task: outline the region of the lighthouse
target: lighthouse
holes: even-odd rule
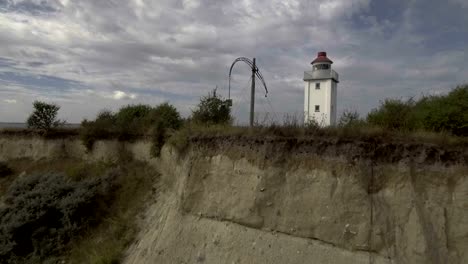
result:
[[[318,52],[317,58],[316,58],[311,62],[313,70],[304,72],[305,91],[304,110],[305,117],[303,121],[307,124],[315,121],[317,123],[321,126],[328,126],[336,124],[337,107],[337,85],[339,81],[338,75],[332,68],[333,61],[328,58],[326,52]]]

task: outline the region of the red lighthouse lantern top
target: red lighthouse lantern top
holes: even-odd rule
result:
[[[318,52],[317,58],[312,61],[311,64],[320,63],[328,63],[332,64],[334,62],[332,61],[327,57],[327,53],[322,51],[323,52]]]

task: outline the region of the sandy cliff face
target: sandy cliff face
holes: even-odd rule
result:
[[[319,139],[306,142],[295,140],[253,140],[226,138],[208,138],[194,139],[186,153],[179,153],[166,145],[159,160],[149,157],[150,143],[142,141],[133,143],[98,141],[92,152],[86,152],[78,139],[45,140],[38,138],[10,137],[0,139],[0,160],[23,158],[35,159],[70,157],[92,160],[115,159],[123,152],[132,154],[134,158],[152,163],[162,174],[153,203],[149,204],[138,241],[128,249],[124,263],[383,263],[468,263],[468,157],[466,149],[412,144],[384,144],[373,142],[344,142]]]
[[[150,156],[150,150],[151,146],[149,142],[145,141],[127,142],[121,142],[114,140],[103,140],[95,142],[92,151],[87,151],[81,141],[76,137],[52,139],[45,139],[40,137],[10,136],[0,136],[0,161],[4,160],[19,159],[29,159],[33,161],[44,159],[54,159],[59,160],[62,158],[67,158],[80,159],[92,161],[103,160],[118,160],[119,155],[131,155],[138,160],[154,163],[155,159]]]
[[[173,209],[164,208],[168,212],[164,221],[150,224],[149,230],[158,230],[157,235],[143,236],[128,258],[128,263],[150,263],[155,260],[164,263],[192,263],[196,261],[210,263],[468,263],[468,178],[466,164],[449,150],[442,150],[428,146],[404,146],[390,154],[381,150],[389,146],[350,145],[346,147],[330,144],[320,149],[281,142],[227,142],[222,139],[195,142],[187,155],[179,156],[168,148],[164,150],[160,166],[164,176],[162,185],[167,187]]]

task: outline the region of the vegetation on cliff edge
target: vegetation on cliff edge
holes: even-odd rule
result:
[[[53,161],[44,163],[38,167],[43,169],[16,177],[2,197],[4,204],[0,210],[0,262],[5,263],[55,263],[64,259],[68,263],[118,263],[125,249],[133,239],[137,231],[136,218],[145,198],[152,189],[152,183],[157,175],[143,163],[128,159],[119,165],[111,162],[85,163],[79,162],[67,163],[66,170]],[[44,166],[53,172],[44,172]]]

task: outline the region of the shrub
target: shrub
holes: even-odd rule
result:
[[[109,110],[105,109],[101,111],[100,111],[97,116],[95,122],[98,122],[109,127],[110,127],[114,126],[116,119],[115,115]]]
[[[314,135],[316,134],[323,129],[321,125],[314,119],[310,119],[306,124],[305,122],[304,129],[304,134],[307,135]]]
[[[120,138],[125,140],[128,136],[136,134],[141,134],[145,133],[148,127],[145,121],[148,117],[152,109],[150,106],[141,104],[136,105],[128,105],[121,108],[119,110],[115,115],[115,124]]]
[[[119,110],[116,114],[115,117],[118,124],[126,123],[130,123],[136,120],[140,120],[147,116],[150,112],[151,111],[151,107],[147,105],[139,104],[137,105],[128,105],[121,108]]]
[[[152,143],[150,155],[154,157],[159,157],[162,148],[165,143],[168,136],[167,134],[169,130],[175,130],[179,129],[182,125],[182,119],[180,115],[175,107],[166,102],[157,106],[151,111],[150,118],[150,123],[154,124],[151,130],[151,139]]]
[[[371,125],[373,125],[392,130],[410,130],[414,128],[414,121],[411,120],[411,112],[414,106],[414,101],[411,99],[405,102],[401,100],[397,99],[387,99],[381,103],[378,109],[374,109],[368,114],[367,118],[367,122]]]
[[[0,178],[6,177],[12,174],[13,172],[11,168],[4,162],[0,162]]]
[[[421,130],[439,132],[446,132],[460,136],[468,136],[468,85],[457,87],[446,95],[430,96],[426,96],[417,101],[409,100],[405,102],[401,100],[392,99],[388,99],[381,103],[380,107],[373,110],[367,115],[367,120],[370,125],[378,126],[385,129],[409,131],[414,130]]]
[[[152,143],[151,148],[151,156],[155,157],[159,157],[162,148],[165,142],[166,134],[166,129],[163,122],[157,122],[151,136]]]
[[[12,184],[5,195],[5,204],[0,210],[0,262],[5,263],[16,263],[31,260],[41,262],[52,255],[60,254],[65,248],[68,242],[82,230],[97,223],[101,216],[107,213],[108,204],[111,200],[117,187],[116,183],[118,175],[117,171],[112,171],[100,177],[90,178],[80,181],[73,181],[60,174],[38,174],[17,178]]]
[[[80,137],[83,143],[87,150],[91,150],[96,140],[108,138],[114,136],[115,132],[115,117],[111,111],[106,110],[102,110],[97,116],[95,121],[83,120],[81,124]]]
[[[361,119],[359,113],[356,111],[349,110],[345,110],[342,114],[338,122],[338,126],[341,127],[347,128],[354,127],[360,127],[365,126],[365,121]]]
[[[192,121],[196,123],[209,124],[227,124],[231,123],[232,119],[231,114],[231,108],[228,100],[225,100],[221,97],[216,94],[216,88],[213,92],[208,94],[208,95],[201,98],[197,108],[193,111],[192,116]]]
[[[192,132],[191,127],[187,126],[172,134],[171,136],[167,141],[170,145],[174,147],[180,152],[184,152],[189,145],[189,138]]]
[[[101,177],[99,176],[104,175],[115,165],[111,161],[107,160],[107,161],[102,160],[92,163],[72,163],[67,165],[64,171],[67,177],[76,182],[86,180],[84,179],[92,178]]]
[[[113,197],[112,203],[107,203],[109,208],[110,213],[104,217],[96,228],[89,229],[78,239],[74,240],[70,246],[70,250],[66,263],[105,263],[109,264],[116,263],[120,263],[125,251],[134,240],[139,229],[137,222],[138,216],[146,204],[146,200],[153,191],[153,181],[158,175],[154,168],[144,163],[136,161],[124,163],[121,168],[124,174],[117,179],[120,187]],[[98,173],[102,166],[107,164],[96,164],[98,171],[93,173]]]
[[[150,116],[151,124],[156,124],[160,125],[165,128],[174,129],[179,129],[182,125],[183,122],[181,117],[179,113],[175,107],[166,102],[165,102],[152,109]]]
[[[441,132],[445,131],[453,133],[455,135],[468,136],[468,85],[457,87],[448,94],[444,96],[431,96],[422,98],[415,106],[415,117],[418,121],[419,126],[426,130]]]
[[[94,121],[83,120],[81,125],[80,136],[87,150],[91,150],[95,141],[101,139],[117,138],[120,140],[131,140],[148,134],[156,145],[153,147],[154,153],[158,153],[157,149],[161,147],[157,144],[164,144],[165,135],[167,130],[175,129],[179,129],[183,122],[176,108],[168,103],[164,103],[153,108],[147,105],[130,105],[122,107],[115,115],[106,109],[100,112]]]
[[[64,122],[57,119],[57,114],[60,108],[60,106],[39,101],[34,101],[33,106],[34,110],[27,120],[27,124],[29,128],[39,129],[44,130],[50,130],[51,128],[55,128]]]

